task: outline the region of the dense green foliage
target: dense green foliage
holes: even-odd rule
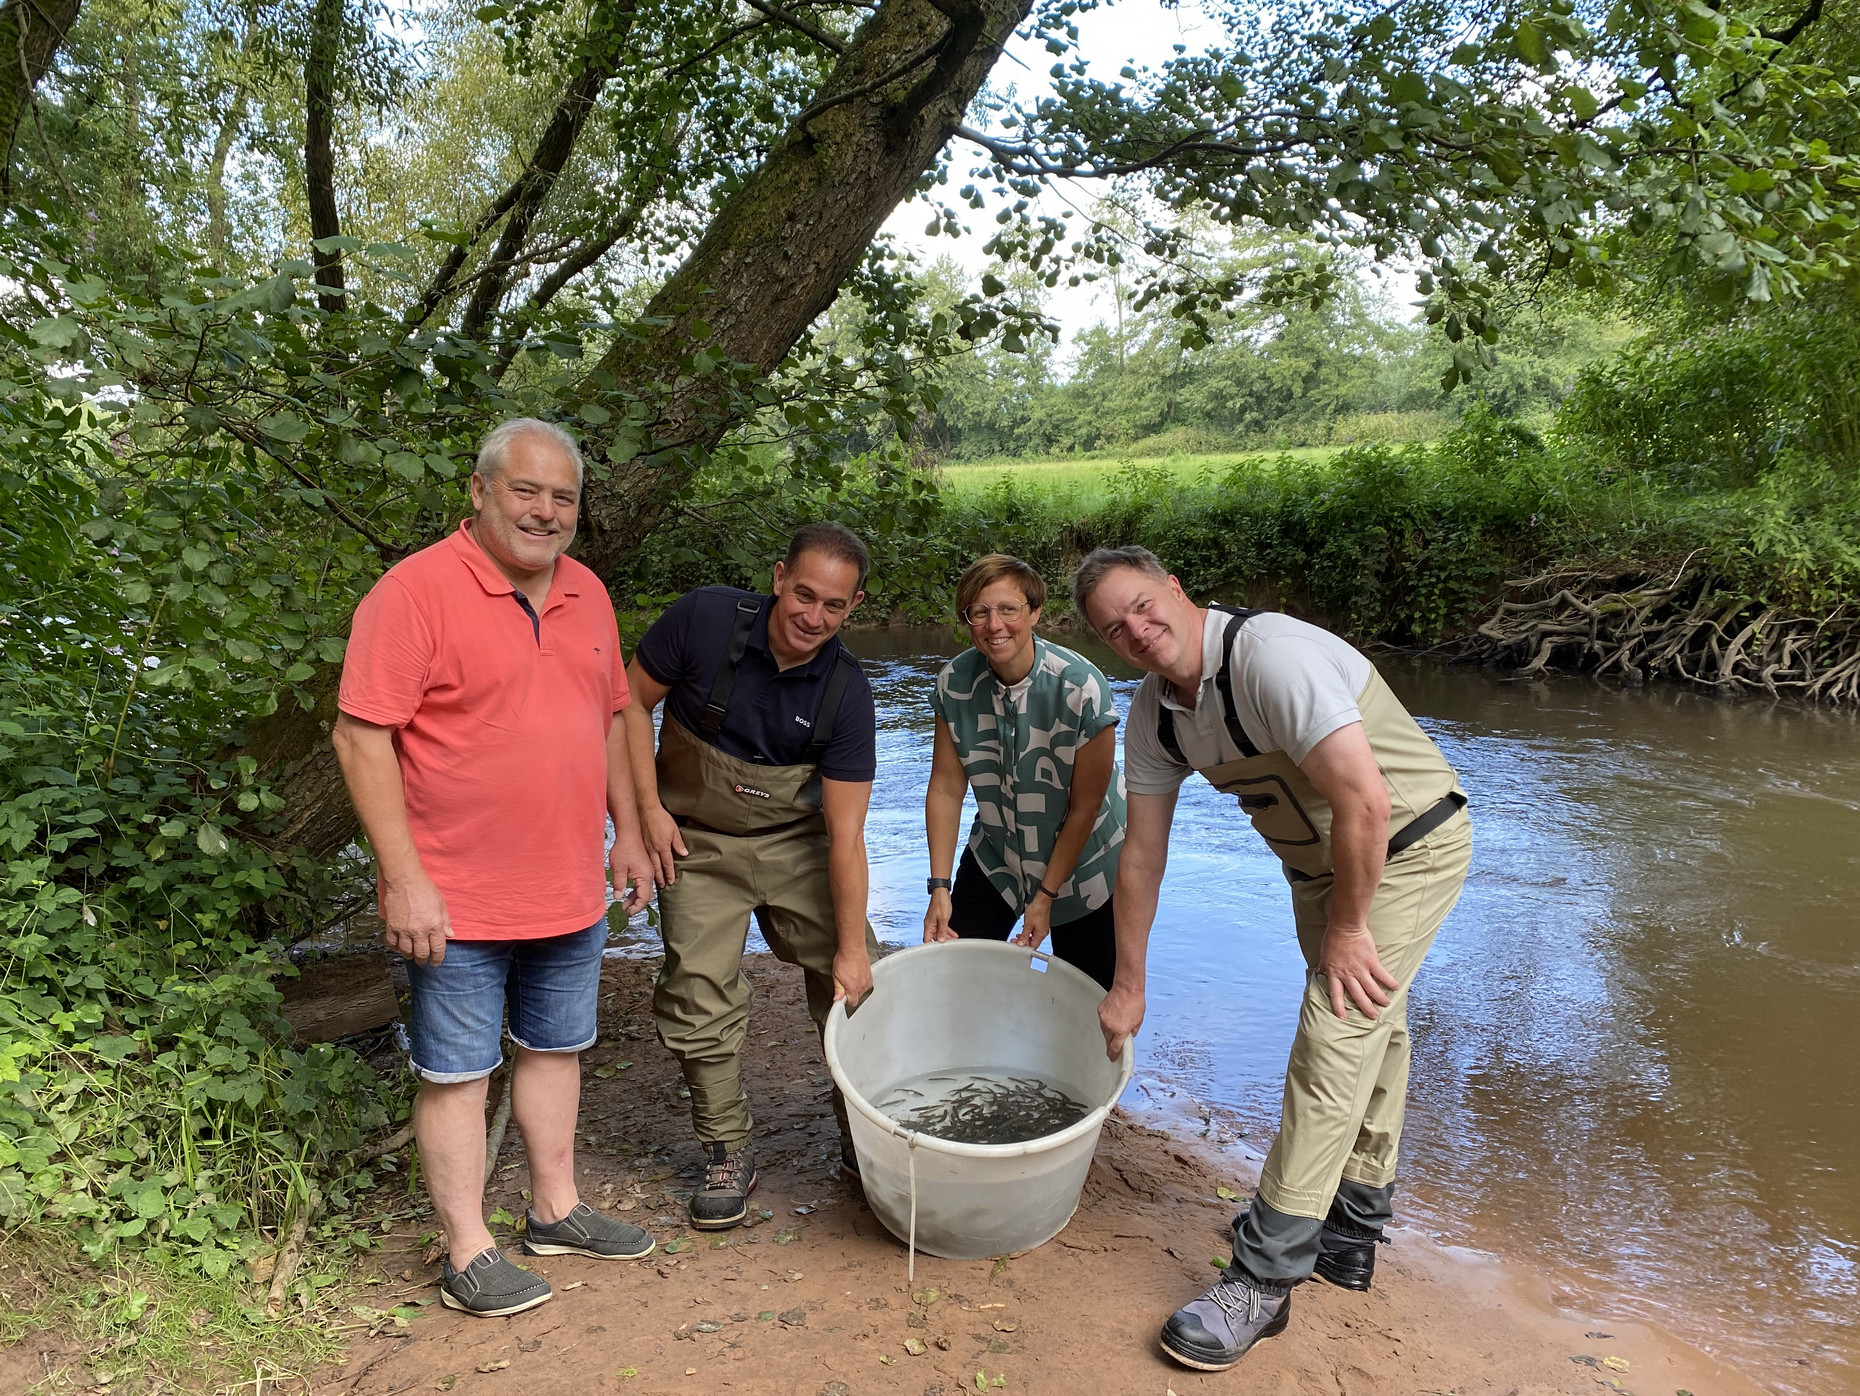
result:
[[[1057,585],[1082,552],[1100,544],[1138,542],[1159,553],[1194,595],[1289,606],[1360,639],[1426,647],[1461,635],[1507,579],[1554,566],[1673,568],[1689,554],[1704,556],[1727,588],[1811,612],[1860,596],[1860,481],[1819,470],[1779,467],[1748,487],[1698,491],[1658,473],[1622,470],[1579,441],[1537,435],[1477,405],[1439,445],[1362,445],[1327,461],[1265,455],[1245,459],[1217,479],[1186,487],[1167,469],[1111,466],[1109,498],[1085,506],[1017,484],[1011,468],[979,495],[936,494],[925,501],[902,573],[885,539],[869,602],[881,614],[928,622],[948,619],[956,576],[980,553],[1004,549],[1033,562]],[[636,584],[645,590],[716,580],[757,586],[766,563],[725,557],[706,542],[708,531],[692,520],[664,530],[637,560]],[[803,501],[765,517],[770,539],[810,515]],[[882,488],[879,476],[855,467],[870,489]],[[1063,615],[1063,593],[1048,608]]]
[[[227,752],[227,715],[263,708],[277,684],[309,676],[302,657],[332,643],[315,602],[331,557],[282,545],[265,526],[266,497],[231,469],[211,483],[172,478],[126,482],[92,411],[13,386],[0,413],[9,449],[0,464],[0,488],[11,503],[0,539],[0,844],[5,856],[0,914],[0,1223],[57,1220],[97,1255],[124,1241],[223,1275],[261,1226],[277,1226],[305,1203],[309,1178],[356,1186],[341,1158],[388,1121],[394,1097],[352,1053],[326,1046],[292,1050],[277,1015],[275,935],[308,914],[303,888],[328,877],[286,878],[290,860],[254,836],[276,820],[280,801],[257,776],[252,758]]]

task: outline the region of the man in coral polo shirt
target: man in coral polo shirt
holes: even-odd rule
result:
[[[531,1253],[637,1259],[654,1249],[650,1235],[581,1203],[575,1186],[573,1149],[580,1080],[578,1054],[594,1042],[602,950],[606,942],[605,816],[614,819],[611,883],[630,915],[651,897],[651,869],[641,843],[627,746],[617,714],[630,703],[612,604],[595,574],[563,554],[574,536],[582,476],[580,450],[564,430],[534,419],[513,419],[488,434],[470,481],[474,515],[449,538],[396,564],[357,607],[344,666],[333,744],[377,862],[380,909],[389,945],[407,959],[412,986],[412,1063],[422,1082],[413,1113],[423,1175],[449,1243],[441,1291],[446,1305],[486,1317],[513,1313],[551,1298],[548,1282],[502,1257],[483,1220],[486,1080],[500,1062],[505,1013],[516,1057],[510,1098],[528,1157],[532,1188],[525,1247]]]

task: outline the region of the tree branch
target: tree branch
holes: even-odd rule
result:
[[[590,55],[562,97],[519,182],[520,192],[513,202],[498,243],[466,309],[460,328],[467,335],[476,335],[496,312],[533,226],[570,156],[607,80],[616,72],[622,46],[617,35],[599,54]],[[629,0],[624,12],[630,22],[633,6]]]
[[[36,119],[35,91],[79,14],[82,0],[7,0],[0,8],[0,209],[10,204],[11,159],[19,126],[26,109],[33,107]]]
[[[341,226],[334,185],[335,165],[332,145],[334,125],[334,79],[344,13],[344,0],[316,0],[312,11],[310,39],[305,62],[305,177],[316,285],[325,289],[319,293],[319,303],[326,312],[339,312],[345,305],[343,259],[339,250],[324,251],[313,246],[318,240],[340,236]]]
[[[847,48],[845,42],[806,18],[765,0],[744,0],[749,6],[773,20],[795,30],[836,54],[843,54]]]
[[[1762,37],[1784,46],[1790,45],[1804,32],[1821,18],[1823,7],[1823,0],[1810,0],[1809,4],[1800,16],[1788,27],[1782,30],[1760,30]]]

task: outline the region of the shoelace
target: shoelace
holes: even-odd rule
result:
[[[1262,1309],[1262,1292],[1244,1281],[1223,1281],[1209,1290],[1206,1296],[1230,1319],[1230,1325],[1237,1334],[1240,1328],[1258,1322]],[[1241,1295],[1246,1296],[1243,1303]]]
[[[744,1156],[739,1153],[725,1157],[725,1161],[706,1164],[705,1190],[720,1190],[739,1191],[744,1170]]]

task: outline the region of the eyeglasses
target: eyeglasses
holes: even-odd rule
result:
[[[959,618],[969,625],[979,625],[987,623],[991,617],[999,617],[1004,623],[1013,624],[1031,609],[1024,604],[1004,603],[995,606],[981,605],[970,605],[959,612]]]

